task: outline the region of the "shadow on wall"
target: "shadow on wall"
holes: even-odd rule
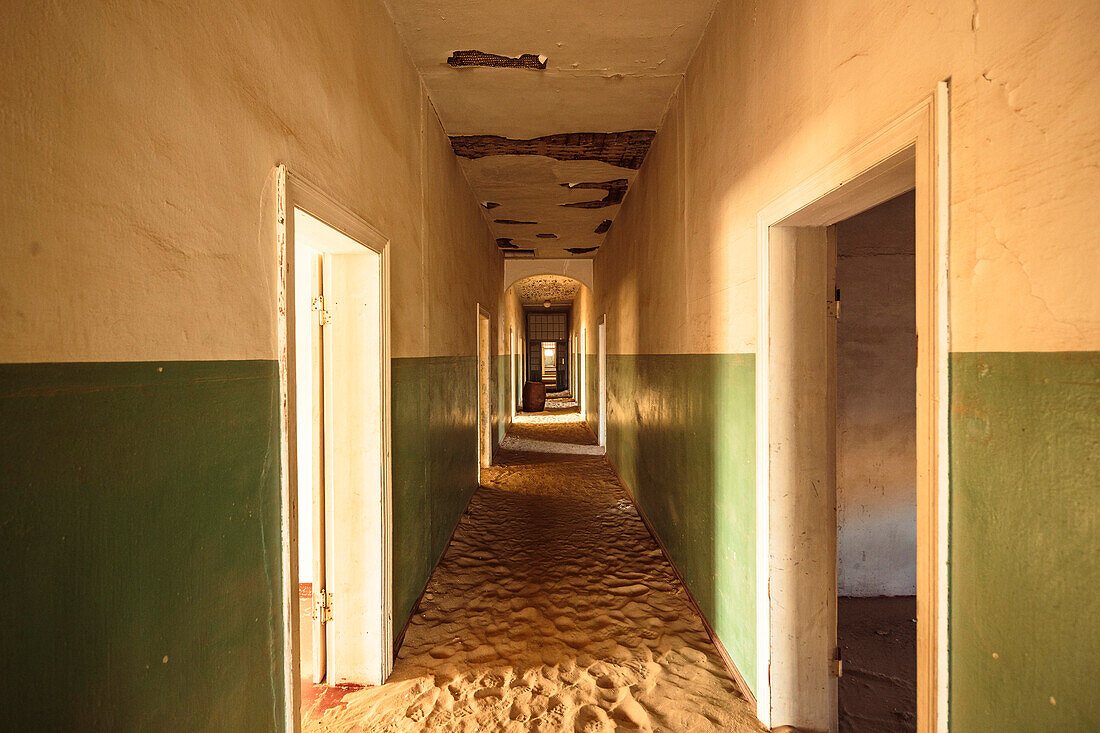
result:
[[[608,454],[660,538],[699,605],[741,673],[749,679],[755,667],[755,362],[753,354],[637,354],[608,356]]]

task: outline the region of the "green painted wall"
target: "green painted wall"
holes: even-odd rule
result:
[[[0,573],[7,589],[0,601],[0,655],[6,666],[0,699],[5,728],[13,730],[273,730],[282,719],[278,378],[274,361],[0,364],[0,490],[4,504],[0,535]]]
[[[393,448],[392,453],[394,536],[394,630],[399,630],[408,619],[462,512],[477,486],[477,385],[476,356],[393,359],[391,363]]]
[[[951,557],[950,612],[951,674],[950,709],[952,731],[1100,731],[1100,703],[1095,680],[1100,638],[1095,629],[1100,610],[1100,352],[1062,353],[957,353],[951,355]]]
[[[585,355],[586,370],[585,379],[586,383],[584,387],[586,393],[585,418],[591,430],[598,435],[599,424],[598,403],[599,394],[598,381],[599,376],[598,369],[598,356],[594,354]]]
[[[608,451],[611,459],[657,531],[681,574],[742,674],[752,682],[755,665],[755,363],[753,354],[687,355],[608,355]]]
[[[493,414],[494,432],[496,444],[499,444],[505,435],[510,417],[510,406],[511,394],[509,360],[509,354],[503,354],[495,357],[495,374]]]
[[[428,424],[428,409],[429,358],[393,358],[391,362],[392,497],[393,515],[393,607],[395,635],[411,615],[412,609],[431,572],[432,556],[430,551],[431,501],[428,484],[430,458]]]

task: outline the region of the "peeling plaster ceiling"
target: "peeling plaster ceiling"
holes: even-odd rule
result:
[[[549,300],[553,304],[572,303],[579,291],[581,283],[571,278],[559,275],[547,275],[543,276],[534,276],[518,281],[515,285],[517,295],[523,305],[540,305]]]
[[[716,0],[591,0],[583,5],[509,0],[387,0],[387,5],[417,67],[474,192],[483,203],[487,220],[503,252],[534,250],[536,257],[594,257],[612,223],[713,10]]]

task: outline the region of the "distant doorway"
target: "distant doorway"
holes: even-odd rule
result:
[[[541,342],[541,380],[550,392],[557,389],[558,376],[557,367],[557,347],[555,342]]]

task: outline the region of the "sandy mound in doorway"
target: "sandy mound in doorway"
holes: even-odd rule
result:
[[[603,456],[503,452],[463,517],[413,619],[389,683],[345,695],[339,706],[305,724],[306,731],[523,731],[762,731],[719,659],[673,573]],[[579,421],[544,417],[538,421],[521,421],[516,430],[533,439],[595,442]]]

